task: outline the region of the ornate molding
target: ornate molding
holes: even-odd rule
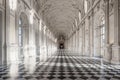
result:
[[[114,1],[115,0],[110,0],[109,3],[109,12],[112,12],[113,11]]]
[[[100,4],[101,4],[100,7],[105,13],[105,8],[106,4],[105,0],[102,0]]]

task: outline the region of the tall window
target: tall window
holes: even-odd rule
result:
[[[17,0],[9,0],[10,9],[15,10],[17,7]]]
[[[22,25],[21,27],[22,23],[20,18],[19,22],[19,26],[18,33],[19,45],[21,48],[22,46]]]
[[[22,20],[20,18],[19,22],[18,35],[19,48],[20,52],[19,53],[19,59],[22,60],[23,60],[23,35],[22,24]]]
[[[100,27],[101,31],[101,53],[103,56],[104,51],[105,41],[105,20],[103,16],[101,19],[101,29]]]
[[[87,13],[88,8],[88,4],[87,0],[85,0],[84,3],[85,14],[86,13]]]
[[[81,22],[81,12],[79,12],[79,22]]]

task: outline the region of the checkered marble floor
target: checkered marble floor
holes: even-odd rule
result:
[[[100,59],[87,58],[85,57],[73,56],[67,55],[69,54],[62,51],[61,51],[56,54],[56,55],[49,58],[46,62],[42,63],[41,62],[37,64],[36,63],[35,69],[33,73],[30,73],[25,69],[24,64],[19,64],[19,66],[18,75],[16,77],[12,78],[11,77],[9,74],[9,68],[8,66],[0,67],[0,80],[120,80],[120,65],[112,65],[106,62],[104,62]]]

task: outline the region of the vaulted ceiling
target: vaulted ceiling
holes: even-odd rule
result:
[[[63,35],[67,37],[71,35],[75,28],[75,27],[72,26],[75,24],[75,18],[77,21],[79,12],[80,11],[83,9],[83,1],[85,0],[37,0],[37,1],[39,4],[39,8],[38,12],[42,17],[44,21],[49,28],[54,34],[57,37],[61,35]]]

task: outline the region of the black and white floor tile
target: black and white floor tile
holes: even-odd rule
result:
[[[120,80],[120,65],[112,65],[99,59],[87,58],[85,58],[77,56],[69,56],[68,53],[60,52],[59,52],[54,56],[50,57],[46,62],[42,63],[40,63],[36,65],[33,73],[28,73],[30,72],[26,70],[23,64],[19,64],[19,68],[17,77],[11,78],[10,74],[9,73],[9,68],[8,66],[0,67],[0,80]]]

